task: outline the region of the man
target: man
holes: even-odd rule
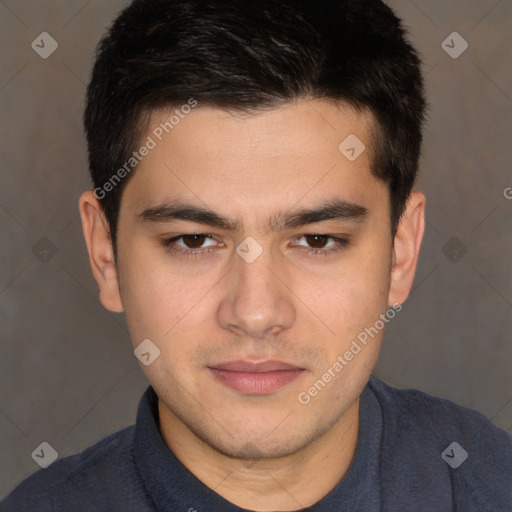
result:
[[[118,18],[101,44],[88,92],[85,120],[94,190],[86,191],[79,200],[84,234],[102,304],[111,311],[125,313],[135,352],[151,385],[141,400],[136,425],[113,435],[77,455],[60,460],[26,480],[4,501],[3,510],[27,511],[319,511],[512,511],[512,439],[479,413],[417,391],[396,390],[372,376],[386,324],[400,311],[412,285],[424,228],[425,196],[414,190],[425,107],[419,61],[393,12],[379,0],[229,0],[135,0]]]

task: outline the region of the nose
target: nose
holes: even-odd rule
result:
[[[220,302],[217,313],[219,326],[241,336],[258,339],[277,334],[293,325],[296,315],[291,292],[283,282],[285,280],[278,274],[278,270],[272,263],[269,251],[264,251],[262,255],[255,261],[248,263],[235,254],[234,269],[230,272],[229,283],[224,297]]]

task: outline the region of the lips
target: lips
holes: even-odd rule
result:
[[[296,370],[301,370],[302,368],[280,361],[270,360],[268,361],[257,362],[245,361],[235,361],[223,363],[214,366],[215,369],[239,372],[243,372],[256,373],[277,371]]]
[[[217,381],[235,390],[246,394],[257,395],[263,395],[270,394],[277,391],[300,376],[306,369],[281,361],[270,360],[261,362],[245,361],[231,361],[207,367]]]

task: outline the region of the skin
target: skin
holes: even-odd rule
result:
[[[160,428],[165,442],[183,464],[201,481],[235,505],[257,511],[296,510],[314,504],[334,488],[349,468],[357,444],[359,397],[377,361],[383,334],[382,330],[305,406],[297,398],[318,380],[365,328],[372,327],[388,306],[404,302],[411,288],[424,229],[425,197],[413,191],[395,237],[391,239],[388,185],[370,174],[372,116],[332,102],[303,100],[274,109],[242,116],[215,109],[197,107],[143,159],[126,187],[121,202],[118,232],[118,265],[116,269],[107,221],[92,191],[85,191],[80,200],[81,222],[102,304],[111,311],[125,312],[134,348],[149,337],[162,353],[150,366],[141,366],[159,398]],[[217,380],[207,367],[224,361],[246,360],[282,360],[304,369],[297,378],[272,394],[252,395],[233,390]],[[294,228],[269,229],[268,219],[300,209],[316,208],[336,198],[367,208],[365,218],[326,220]],[[140,219],[141,212],[171,200],[206,208],[239,223],[236,231],[183,220],[155,222]],[[193,255],[169,251],[161,240],[193,232],[212,234],[202,242],[180,239],[177,247],[187,252],[199,247],[204,252]],[[351,163],[337,148],[349,134],[355,134],[366,144],[366,151]],[[263,248],[260,256],[249,264],[236,253],[237,246],[249,235]],[[145,139],[170,113],[154,111]],[[332,239],[303,237],[313,233],[346,238],[349,244],[339,248]],[[317,255],[307,251],[336,247],[337,251]]]

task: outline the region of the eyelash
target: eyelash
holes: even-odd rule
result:
[[[176,253],[191,257],[203,255],[203,254],[212,252],[212,249],[179,249],[175,243],[186,236],[203,236],[215,240],[215,235],[204,233],[189,233],[175,236],[170,238],[166,238],[162,240],[162,244],[167,251],[174,253]],[[295,239],[299,240],[307,236],[314,236],[327,237],[329,241],[334,241],[336,245],[326,249],[313,249],[303,248],[307,253],[313,256],[327,256],[338,252],[349,245],[350,242],[348,238],[344,238],[318,233],[306,233]]]

